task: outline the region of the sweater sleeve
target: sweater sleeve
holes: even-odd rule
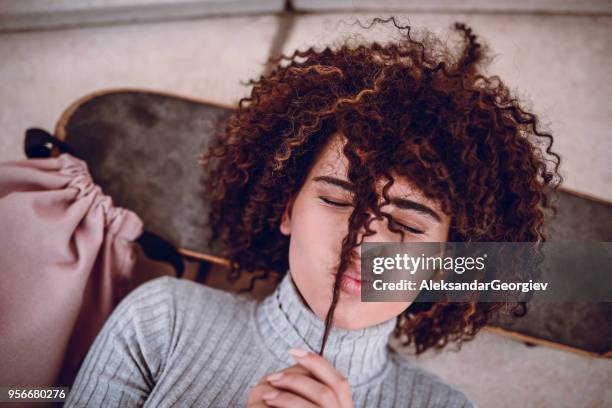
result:
[[[119,303],[104,325],[86,356],[67,398],[65,407],[108,406],[142,406],[156,383],[159,375],[163,371],[171,343],[174,317],[173,299],[170,293],[169,277],[160,277],[145,283],[136,288]]]

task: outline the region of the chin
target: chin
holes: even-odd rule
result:
[[[334,313],[334,326],[339,328],[352,330],[364,328],[376,323],[375,322],[371,322],[364,318],[363,308],[346,301],[343,297],[341,297]]]

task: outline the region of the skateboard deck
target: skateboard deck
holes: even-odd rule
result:
[[[93,179],[117,205],[130,209],[141,217],[146,229],[162,237],[177,247],[182,256],[203,262],[200,268],[208,276],[206,283],[229,290],[234,289],[221,278],[227,261],[221,257],[218,245],[209,241],[208,210],[207,196],[200,184],[203,171],[197,160],[198,154],[204,152],[221,122],[230,115],[234,107],[176,95],[135,89],[101,91],[81,98],[67,109],[56,124],[55,136],[72,147],[78,156],[87,162]],[[539,344],[595,357],[611,357],[610,347],[612,336],[612,303],[579,303],[566,302],[533,304],[526,316],[515,320],[503,317],[489,325],[486,330],[532,344]],[[558,202],[559,212],[556,218],[546,220],[546,232],[549,241],[612,241],[612,203],[567,190],[561,189]],[[272,290],[271,286],[260,291],[262,295]]]

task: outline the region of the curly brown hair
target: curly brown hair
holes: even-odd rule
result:
[[[387,192],[393,181],[392,172],[410,180],[426,197],[439,201],[443,212],[451,216],[448,242],[544,242],[544,210],[557,211],[551,196],[563,180],[558,171],[560,157],[551,151],[553,136],[539,129],[537,116],[524,110],[498,76],[484,76],[478,71],[486,57],[485,48],[466,25],[455,22],[454,29],[461,33],[465,44],[458,53],[449,51],[431,34],[418,41],[411,37],[410,27],[391,19],[374,18],[370,25],[391,23],[400,31],[400,42],[331,46],[317,51],[314,47],[268,60],[276,65],[270,73],[247,83],[253,86],[250,96],[240,100],[236,111],[225,122],[215,141],[201,158],[207,174],[203,185],[207,200],[212,200],[210,217],[214,239],[221,241],[225,256],[231,263],[228,279],[233,282],[244,272],[252,274],[251,289],[256,279],[268,279],[272,273],[282,277],[288,269],[288,239],[278,229],[285,206],[298,193],[315,159],[335,131],[347,137],[343,151],[349,162],[347,177],[355,187],[354,206],[339,257],[340,263],[321,347],[323,352],[339,293],[339,284],[357,245],[358,231],[365,227],[367,237],[375,232],[368,227],[373,220],[390,217],[379,208],[389,202]],[[394,335],[405,345],[414,343],[417,355],[430,348],[471,339],[505,304],[472,302],[415,302],[400,315]],[[383,192],[384,202],[378,203],[374,180],[387,179]],[[514,304],[515,315],[519,305],[525,312],[525,304]]]

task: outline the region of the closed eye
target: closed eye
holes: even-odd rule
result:
[[[421,231],[398,222],[395,219],[391,218],[391,222],[396,228],[398,227],[403,230],[414,234],[424,234],[424,231]]]
[[[334,201],[321,196],[318,198],[325,203],[333,206],[340,207],[347,207],[353,205],[350,203],[343,203]]]
[[[403,224],[392,218],[390,218],[391,222],[396,229],[398,228],[413,234],[424,234],[424,231],[419,230]],[[353,205],[350,203],[346,203],[338,202],[328,199],[324,197],[320,196],[319,199],[325,203],[332,206],[342,208],[348,207]]]

